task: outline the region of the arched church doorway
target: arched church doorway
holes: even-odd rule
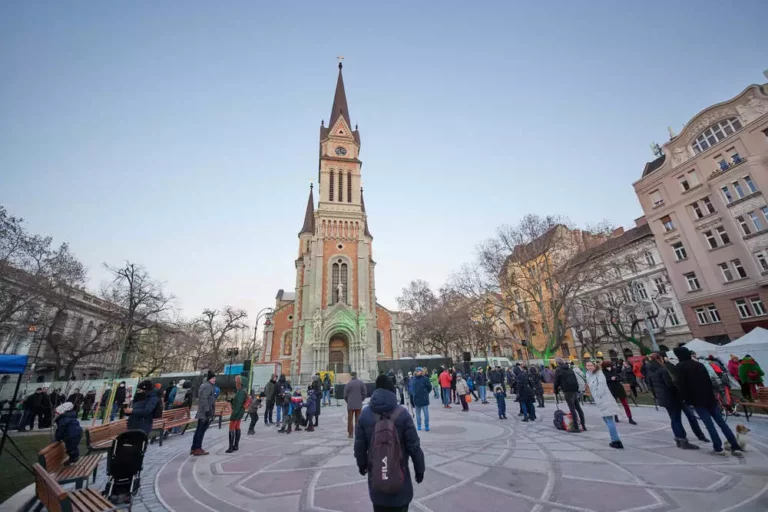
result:
[[[335,374],[345,373],[349,373],[349,364],[348,339],[344,334],[338,333],[331,336],[329,343],[329,366],[328,370],[337,373]]]

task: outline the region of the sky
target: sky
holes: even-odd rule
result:
[[[89,286],[96,291],[107,276],[102,264],[140,263],[175,296],[181,313],[191,317],[209,307],[236,306],[254,313],[273,304],[277,289],[294,290],[296,257],[310,179],[317,176],[319,124],[329,117],[337,73],[337,56],[344,55],[344,76],[352,123],[359,125],[367,210],[374,239],[378,301],[396,309],[396,297],[412,279],[424,279],[437,288],[475,254],[476,246],[502,224],[512,224],[528,213],[565,215],[580,226],[607,221],[629,228],[642,213],[632,186],[653,156],[648,144],[668,140],[667,125],[677,130],[706,106],[732,98],[752,83],[765,83],[763,72],[768,66],[768,1],[697,2],[345,2],[1,2],[0,16],[0,204],[26,220],[29,230],[67,242],[89,269]]]

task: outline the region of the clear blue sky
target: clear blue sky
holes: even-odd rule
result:
[[[768,1],[701,2],[272,2],[262,7],[255,2],[1,2],[0,15],[0,204],[27,219],[30,229],[68,242],[89,268],[94,289],[105,278],[101,262],[118,264],[127,259],[142,263],[177,296],[186,315],[229,303],[254,312],[273,303],[277,288],[294,288],[294,264],[309,182],[317,174],[319,120],[328,119],[336,77],[336,55],[345,55],[345,79],[352,122],[360,125],[366,200],[374,243],[379,301],[390,307],[409,280],[422,277],[437,286],[473,255],[475,245],[502,223],[513,223],[527,212],[562,214],[581,224],[608,220],[628,227],[641,212],[631,185],[652,155],[648,143],[667,140],[667,124],[678,129],[703,107],[731,98],[752,83],[764,83],[762,72],[768,65]]]

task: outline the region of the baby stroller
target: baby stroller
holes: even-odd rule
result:
[[[143,465],[143,461],[148,442],[148,437],[146,433],[140,430],[129,430],[117,436],[108,452],[107,465],[108,482],[103,493],[106,498],[115,504],[131,503],[131,496],[136,494],[140,487],[140,476]]]

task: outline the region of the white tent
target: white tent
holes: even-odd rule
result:
[[[710,354],[714,354],[717,353],[718,347],[717,345],[698,339],[694,339],[684,345],[684,347],[696,353],[700,357],[704,356],[705,357]]]
[[[725,345],[717,347],[717,351],[720,357],[723,361],[727,361],[730,354],[735,354],[741,358],[748,354],[751,355],[762,368],[768,368],[768,330],[760,327],[757,327],[740,338]]]

